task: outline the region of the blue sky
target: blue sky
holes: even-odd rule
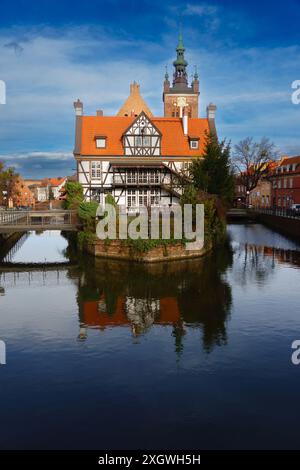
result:
[[[74,114],[72,104],[78,97],[83,101],[85,114],[95,114],[96,109],[103,109],[105,114],[115,114],[128,94],[130,81],[140,81],[142,94],[155,115],[162,115],[162,83],[166,63],[171,73],[176,46],[179,22],[181,21],[190,75],[196,63],[200,77],[200,113],[204,117],[207,104],[212,101],[218,106],[217,123],[219,135],[230,139],[233,144],[245,137],[252,136],[257,139],[266,136],[273,140],[281,154],[300,155],[300,105],[293,105],[291,99],[291,85],[294,80],[300,80],[300,2],[295,0],[277,3],[270,1],[241,1],[227,0],[215,2],[188,1],[126,0],[45,1],[0,0],[0,80],[5,80],[7,87],[7,105],[0,105],[0,158],[15,167],[25,177],[59,176],[72,173],[75,167],[72,155],[74,135]]]

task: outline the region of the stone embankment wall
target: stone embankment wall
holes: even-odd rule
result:
[[[185,246],[181,244],[160,246],[153,248],[146,252],[138,252],[131,247],[125,245],[121,240],[112,240],[108,243],[103,240],[98,240],[87,244],[87,251],[94,256],[97,257],[128,260],[145,263],[162,261],[186,259],[200,257],[204,256],[209,250],[206,246],[201,250],[189,251],[191,250],[186,250]]]
[[[257,220],[262,223],[268,226],[285,234],[296,238],[300,241],[300,219],[293,218],[261,213],[257,213]]]

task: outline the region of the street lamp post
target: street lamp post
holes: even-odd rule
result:
[[[5,207],[7,204],[7,196],[8,192],[6,190],[2,190],[2,193],[4,205]]]
[[[247,210],[249,207],[249,198],[250,192],[248,189],[246,192],[246,202]]]

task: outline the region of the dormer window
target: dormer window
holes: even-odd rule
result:
[[[101,149],[107,148],[106,147],[106,136],[96,136],[95,139],[96,144],[96,148]]]
[[[199,139],[194,138],[190,138],[190,149],[195,150],[197,150],[199,147]]]

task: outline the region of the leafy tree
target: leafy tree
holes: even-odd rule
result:
[[[188,185],[185,189],[181,197],[180,202],[182,206],[185,204],[193,204],[193,221],[195,221],[196,213],[196,204],[204,204],[205,224],[205,236],[206,244],[214,240],[217,241],[223,240],[224,235],[226,231],[225,214],[226,212],[220,198],[215,195],[209,194],[202,190],[196,189],[194,185]]]
[[[227,203],[231,202],[234,192],[234,180],[230,157],[230,143],[228,143],[224,140],[220,142],[218,140],[214,135],[206,134],[206,141],[205,150],[201,159],[198,159],[192,164],[190,172],[194,186],[198,189],[217,196]]]
[[[83,189],[80,183],[76,182],[67,182],[65,186],[66,196],[66,198],[64,202],[64,208],[67,209],[77,209],[81,203],[84,199],[83,194]]]
[[[53,191],[52,186],[49,186],[49,201],[51,201],[55,199]]]
[[[234,157],[234,163],[239,175],[240,181],[245,188],[248,193],[254,189],[255,189],[260,179],[268,174],[270,163],[278,158],[278,154],[273,143],[267,138],[262,138],[260,142],[255,142],[252,138],[248,137],[241,141],[235,146]]]
[[[190,204],[194,205],[198,203],[199,201],[198,190],[191,184],[187,186],[186,186],[180,200],[181,205],[184,206],[184,204]]]
[[[15,185],[19,175],[15,172],[14,168],[10,167],[6,168],[2,162],[0,162],[0,203],[3,204],[3,203],[7,204],[9,199],[13,198],[13,196],[16,196],[16,192]]]

